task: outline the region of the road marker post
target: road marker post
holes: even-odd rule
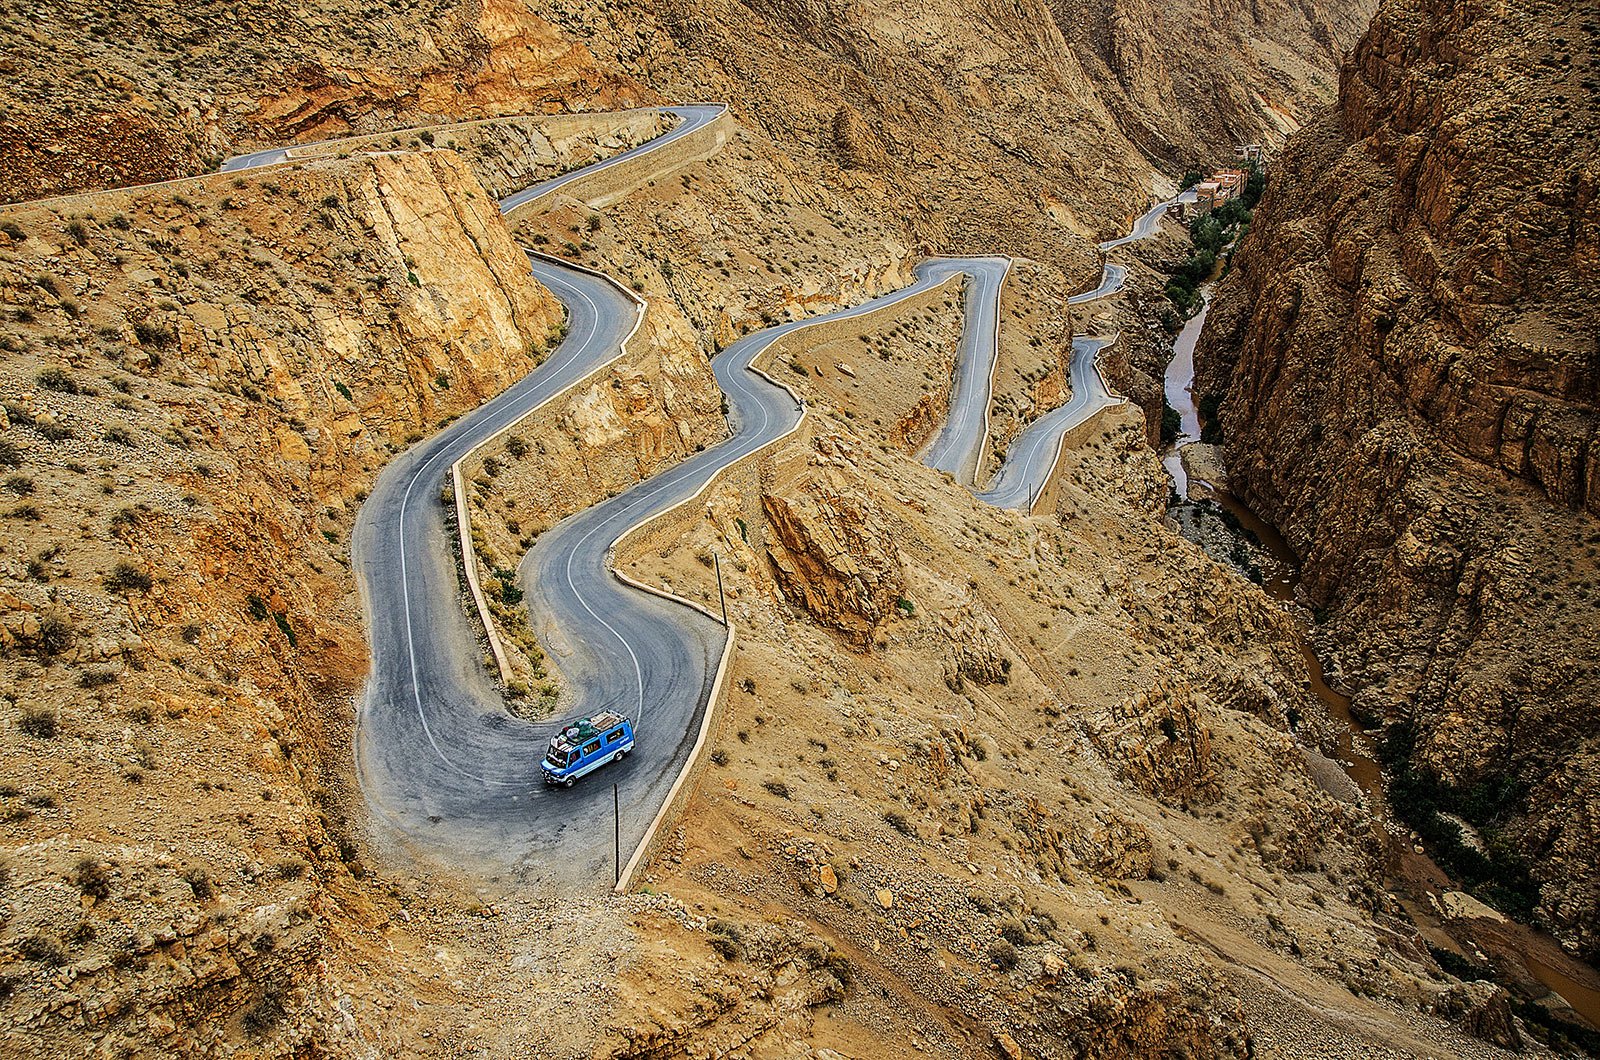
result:
[[[621,872],[620,853],[620,800],[618,783],[614,782],[613,787],[614,821],[614,889],[620,881]]]
[[[722,623],[726,629],[728,625],[727,607],[720,566],[720,555],[715,553],[713,555],[719,593],[719,600],[721,605],[722,619]]]

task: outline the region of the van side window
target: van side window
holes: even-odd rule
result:
[[[620,742],[624,736],[624,730],[620,728],[606,735],[606,742],[609,744]]]
[[[601,744],[599,740],[595,740],[590,743],[583,746],[582,750],[582,754],[586,756],[600,750]]]

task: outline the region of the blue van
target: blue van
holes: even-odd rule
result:
[[[611,762],[620,762],[634,747],[634,734],[630,720],[616,711],[605,711],[592,717],[580,719],[566,726],[552,738],[540,768],[546,783],[572,787],[579,778]]]

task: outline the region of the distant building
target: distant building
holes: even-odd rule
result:
[[[1241,170],[1221,170],[1195,186],[1196,200],[1194,206],[1196,214],[1206,213],[1243,194],[1249,179],[1249,174]]]
[[[1235,147],[1235,155],[1237,160],[1243,162],[1261,162],[1265,160],[1265,147],[1260,144],[1240,144]]]
[[[1230,199],[1243,193],[1248,180],[1248,174],[1239,170],[1224,170],[1213,175],[1211,179],[1219,184],[1225,192],[1225,198]]]

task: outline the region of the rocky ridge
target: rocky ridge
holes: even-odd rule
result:
[[[178,177],[205,171],[248,145],[273,146],[459,119],[577,109],[610,109],[651,102],[648,91],[599,65],[585,47],[513,0],[433,0],[382,18],[353,4],[325,3],[309,9],[275,0],[217,8],[141,0],[109,16],[64,3],[6,4],[0,14],[13,43],[3,61],[0,103],[7,115],[0,141],[8,161],[0,186],[0,199],[8,201]]]

